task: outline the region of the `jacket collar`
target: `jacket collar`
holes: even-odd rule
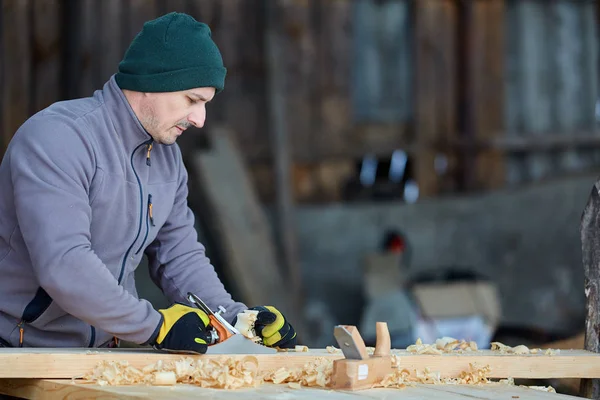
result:
[[[105,84],[102,90],[102,96],[111,121],[117,134],[125,147],[126,151],[133,151],[136,147],[145,142],[150,142],[152,138],[143,127],[133,110],[124,94],[117,84],[114,74]]]

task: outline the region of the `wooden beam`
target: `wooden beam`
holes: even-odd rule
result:
[[[586,316],[584,349],[596,353],[600,352],[600,196],[598,192],[600,187],[600,180],[592,188],[590,195],[582,214],[580,226],[580,232],[582,251],[582,258],[585,278],[584,283],[584,290],[586,298]],[[580,394],[586,397],[596,399],[600,399],[600,380],[596,379],[592,380],[585,380],[581,382]]]
[[[413,373],[417,371],[422,372],[427,368],[431,371],[439,372],[440,377],[458,377],[462,372],[470,370],[469,364],[491,367],[490,378],[523,378],[536,379],[559,378],[600,378],[600,354],[582,350],[563,350],[553,356],[542,353],[525,355],[503,354],[489,350],[482,350],[466,353],[448,353],[440,355],[419,355],[403,350],[393,349],[391,354],[400,358],[400,368],[405,368]],[[141,368],[161,360],[165,362],[180,360],[185,357],[219,360],[223,357],[240,360],[249,355],[186,355],[167,353],[146,349],[105,349],[5,348],[0,350],[0,378],[31,378],[68,379],[89,373],[100,361],[126,361],[135,368]],[[343,358],[342,352],[330,353],[324,349],[312,349],[307,352],[280,352],[276,354],[259,354],[250,356],[256,358],[259,372],[268,372],[282,368],[301,368],[307,363],[322,359],[330,361]]]

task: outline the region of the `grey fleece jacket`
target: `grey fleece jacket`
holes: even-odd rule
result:
[[[134,280],[134,272],[145,253],[148,257],[151,278],[171,301],[187,303],[186,292],[194,292],[215,310],[219,304],[228,309],[224,317],[230,321],[247,306],[233,300],[223,286],[197,238],[193,215],[187,204],[187,176],[179,147],[156,144],[142,127],[113,77],[93,97],[56,103],[34,115],[16,132],[0,165],[0,337],[13,346],[42,347],[99,347],[115,337],[142,345],[157,336],[162,316],[148,301],[138,298]]]

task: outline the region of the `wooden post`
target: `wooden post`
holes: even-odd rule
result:
[[[580,231],[582,251],[582,257],[585,277],[584,284],[586,303],[585,340],[584,345],[585,349],[596,353],[600,352],[600,240],[600,198],[598,190],[600,181],[597,181],[592,190],[585,207],[581,218]],[[600,399],[600,379],[582,379],[580,390],[580,395],[589,398],[596,399]]]
[[[278,231],[276,237],[280,237],[281,252],[287,271],[288,282],[291,287],[291,292],[294,306],[298,316],[302,316],[302,275],[297,260],[296,237],[294,219],[294,209],[291,188],[291,162],[288,134],[288,124],[286,112],[285,83],[285,72],[283,68],[283,62],[281,40],[280,36],[282,32],[278,27],[278,2],[270,1],[265,3],[266,13],[265,34],[266,62],[268,73],[269,129],[271,136],[273,157],[275,169],[275,178],[277,206],[277,221]],[[297,325],[302,323],[298,320]]]

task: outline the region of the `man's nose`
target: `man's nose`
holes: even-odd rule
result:
[[[195,110],[188,115],[188,121],[194,126],[198,128],[202,128],[204,125],[206,117],[205,109],[203,106],[201,109]]]

